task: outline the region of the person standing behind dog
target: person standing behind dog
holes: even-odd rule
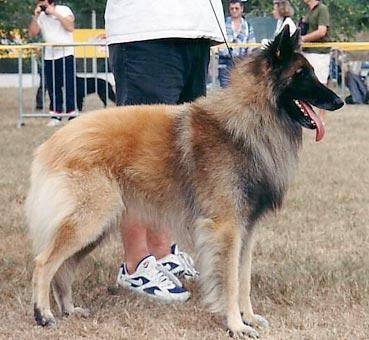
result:
[[[244,11],[244,4],[239,0],[229,0],[229,11],[230,15],[225,19],[225,23],[227,36],[227,42],[232,43],[255,43],[256,40],[253,27],[246,20],[242,15]],[[248,49],[246,48],[232,48],[232,57],[231,57],[227,49],[223,49],[219,50],[219,83],[222,88],[226,87],[228,83],[228,75],[233,63],[232,58],[233,57],[241,57],[247,53]]]
[[[273,15],[274,17],[277,21],[276,28],[274,33],[274,37],[278,35],[286,25],[288,25],[290,30],[290,34],[291,36],[295,33],[296,29],[296,26],[294,22],[291,17],[294,15],[294,10],[288,0],[274,0],[273,3]]]
[[[305,28],[301,31],[307,30],[303,32],[302,39],[303,42],[328,42],[329,40],[330,14],[327,6],[322,3],[318,0],[303,0],[309,9],[307,13],[302,20],[302,24]],[[330,48],[326,48],[303,48],[304,55],[313,67],[320,82],[327,85],[329,73],[330,55]],[[320,117],[323,119],[326,111],[320,108],[319,113]]]
[[[109,48],[109,60],[116,84],[116,105],[156,104],[161,103],[173,105],[191,101],[206,94],[206,85],[210,46],[214,42],[223,42],[222,33],[217,21],[225,23],[221,0],[163,0],[159,2],[142,0],[108,0],[105,12],[106,31]],[[184,289],[177,277],[193,278],[198,276],[191,257],[187,254],[178,250],[176,244],[171,245],[167,229],[160,233],[151,231],[144,221],[132,220],[122,223],[121,230],[122,240],[125,253],[125,260],[118,273],[117,284],[143,294],[169,302],[174,301],[185,301],[190,297],[190,293]],[[223,35],[225,30],[223,25]]]
[[[294,34],[297,28],[294,22],[291,17],[295,14],[293,8],[288,0],[273,0],[273,10],[272,12],[273,16],[277,21],[275,31],[273,35],[274,38],[279,34],[286,25],[288,25],[290,30],[290,37]],[[271,39],[262,39],[261,44],[262,44],[262,48],[266,48],[272,41]]]
[[[51,118],[47,126],[55,126],[60,124],[61,120],[60,114],[63,112],[63,93],[62,88],[64,87],[66,102],[66,113],[72,117],[76,115],[75,106],[75,91],[74,52],[74,48],[69,46],[64,47],[46,47],[44,56],[45,62],[45,76],[46,84],[50,100],[50,105],[49,107]],[[34,11],[34,15],[30,24],[28,34],[30,38],[34,37],[41,32],[43,38],[46,43],[57,44],[73,44],[72,33],[74,29],[74,14],[68,6],[56,5],[56,0],[44,0],[39,1]]]

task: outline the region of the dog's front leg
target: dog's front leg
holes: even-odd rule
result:
[[[225,222],[215,222],[209,219],[202,221],[201,225],[197,228],[196,244],[200,274],[200,281],[205,303],[209,306],[211,311],[221,313],[226,319],[226,325],[231,335],[238,338],[246,336],[257,338],[258,334],[255,329],[245,324],[242,320],[239,305],[239,265],[241,245],[241,236],[240,228],[233,223]]]
[[[258,327],[267,328],[269,324],[267,320],[260,315],[254,314],[251,302],[251,296],[250,298],[251,288],[251,273],[252,253],[254,241],[254,229],[252,226],[247,232],[244,238],[241,252],[240,271],[240,290],[241,292],[239,302],[242,317],[245,323],[250,325],[253,327]]]

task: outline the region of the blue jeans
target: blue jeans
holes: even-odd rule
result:
[[[63,87],[65,92],[65,109],[67,113],[75,110],[75,87],[74,56],[70,55],[56,60],[45,60],[45,75],[46,85],[50,100],[49,110],[53,112],[62,113],[63,111]]]
[[[225,56],[219,56],[219,63],[218,76],[220,87],[224,88],[225,87],[229,84],[229,74],[232,67],[233,66],[233,62],[229,55]]]

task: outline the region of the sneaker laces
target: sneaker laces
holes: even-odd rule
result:
[[[161,265],[157,264],[156,266],[157,272],[153,275],[152,282],[159,285],[160,286],[166,288],[173,288],[172,285],[174,284],[177,286],[182,287],[182,285],[180,281],[171,273]]]
[[[188,254],[184,252],[178,251],[176,254],[177,257],[184,270],[183,276],[188,276],[196,278],[199,274],[194,265],[194,262],[191,256]]]
[[[159,272],[162,276],[163,275],[178,287],[182,287],[182,284],[180,280],[172,273],[161,264],[159,263],[157,263],[158,274]]]

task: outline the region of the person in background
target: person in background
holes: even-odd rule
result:
[[[116,84],[117,105],[131,105],[164,103],[173,105],[191,101],[206,94],[206,83],[209,60],[210,44],[223,42],[222,33],[217,21],[225,23],[221,0],[202,1],[194,0],[163,0],[159,2],[143,0],[108,0],[105,12],[106,34],[109,51],[109,60]],[[122,241],[125,252],[125,262],[121,265],[117,279],[117,284],[150,297],[167,301],[186,301],[190,296],[177,277],[194,278],[198,275],[191,258],[188,254],[179,250],[176,244],[171,244],[171,237],[167,226],[163,226],[163,232],[153,232],[145,221],[138,219],[124,220],[121,226]]]
[[[61,120],[60,114],[63,112],[63,87],[65,92],[66,104],[65,111],[71,118],[76,115],[75,104],[75,91],[74,48],[69,46],[65,47],[46,47],[44,56],[45,62],[45,79],[50,101],[49,111],[51,117],[48,126],[56,126],[60,124]],[[28,30],[29,37],[33,38],[41,32],[43,38],[46,43],[55,44],[69,44],[73,43],[72,33],[74,29],[74,17],[73,13],[69,7],[56,4],[56,0],[44,0],[38,2]]]
[[[290,30],[291,37],[295,32],[297,28],[294,22],[291,17],[294,15],[294,10],[292,6],[288,0],[273,0],[273,10],[272,12],[273,16],[277,21],[275,30],[273,34],[273,38],[277,36],[282,30],[287,24]],[[261,39],[262,48],[266,48],[273,39]]]
[[[308,7],[308,13],[303,17],[302,22],[305,28],[306,34],[302,35],[302,42],[328,42],[329,40],[330,14],[327,6],[317,0],[304,0],[304,2]],[[329,69],[330,61],[330,48],[304,48],[303,51],[305,56],[314,68],[316,74],[320,82],[326,85],[328,84]],[[323,119],[325,115],[325,110],[319,108],[319,116]]]
[[[225,23],[227,36],[227,42],[232,43],[255,43],[256,40],[253,27],[243,18],[244,6],[240,0],[229,0],[229,11],[230,15],[225,19]],[[247,53],[248,49],[246,48],[232,48],[232,56],[231,58],[227,49],[221,49],[219,52],[219,83],[222,88],[227,86],[228,82],[228,75],[233,63],[232,58],[238,57],[241,57]]]
[[[277,20],[276,28],[274,33],[274,37],[278,35],[286,25],[288,25],[290,30],[290,34],[291,36],[295,33],[296,29],[296,26],[294,22],[291,17],[294,15],[294,10],[289,1],[287,0],[274,0],[273,3],[273,14],[274,18]]]

